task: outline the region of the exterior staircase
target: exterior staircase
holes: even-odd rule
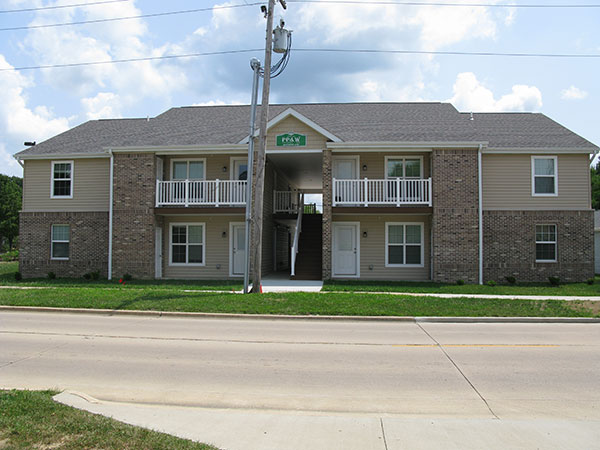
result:
[[[322,280],[322,214],[304,214],[302,217],[302,226],[298,244],[299,249],[296,259],[295,275],[290,279],[299,280]]]

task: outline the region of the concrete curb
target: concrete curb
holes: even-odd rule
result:
[[[425,323],[600,323],[600,318],[574,317],[441,317],[431,316],[427,317],[399,316],[353,316],[341,315],[337,316],[327,315],[282,315],[260,314],[242,314],[158,311],[96,309],[76,308],[60,308],[46,307],[12,306],[0,305],[0,311],[33,312],[40,312],[118,316],[174,317],[191,318],[232,319],[249,320],[289,320],[354,321],[402,322]]]

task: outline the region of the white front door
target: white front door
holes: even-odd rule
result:
[[[246,250],[245,247],[245,224],[235,224],[231,226],[231,275],[236,276],[240,276],[244,275]]]
[[[233,166],[232,180],[247,180],[248,174],[248,167],[246,159],[233,159]]]
[[[333,162],[333,177],[337,179],[357,179],[357,160],[354,158],[335,158]]]
[[[158,226],[155,230],[155,278],[158,279],[162,278],[162,228]]]
[[[359,225],[356,223],[333,223],[333,276],[355,277],[359,276],[359,248],[358,235]]]

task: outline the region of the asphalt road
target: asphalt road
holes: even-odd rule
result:
[[[437,323],[211,319],[106,316],[75,314],[0,312],[0,388],[53,388],[80,391],[102,400],[271,411],[306,412],[313,414],[349,413],[399,418],[435,418],[600,420],[600,324],[445,324]]]

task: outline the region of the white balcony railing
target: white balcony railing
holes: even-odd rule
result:
[[[166,181],[156,180],[156,206],[213,206],[217,207],[222,206],[242,206],[246,204],[246,190],[247,182],[244,180],[186,180]]]
[[[273,213],[286,213],[293,214],[298,212],[298,207],[300,203],[300,192],[296,190],[291,191],[273,191]]]
[[[358,206],[381,205],[391,205],[399,207],[405,205],[426,205],[431,206],[431,178],[425,179],[334,179],[333,180],[332,206]]]

